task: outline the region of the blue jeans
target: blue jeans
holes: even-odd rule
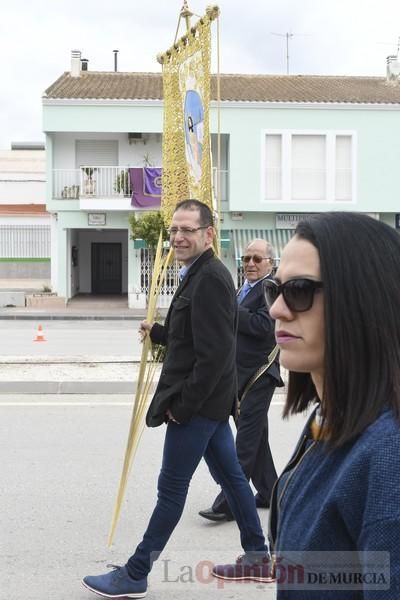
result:
[[[203,456],[215,481],[221,485],[239,527],[242,546],[245,552],[268,552],[255,504],[253,493],[238,461],[233,436],[228,421],[221,422],[195,415],[188,424],[168,423],[164,445],[162,465],[158,481],[158,499],[142,541],[127,562],[128,573],[135,579],[145,578],[150,571],[153,563],[158,557],[167,543],[182,514],[192,476]]]

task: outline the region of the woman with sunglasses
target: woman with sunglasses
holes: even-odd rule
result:
[[[292,457],[275,486],[271,503],[270,524],[271,551],[274,555],[279,600],[339,600],[344,599],[393,600],[400,597],[400,236],[394,229],[369,217],[353,213],[324,213],[299,223],[294,236],[284,249],[275,279],[264,283],[265,298],[274,319],[281,364],[289,370],[289,384],[284,416],[310,410],[309,419]]]

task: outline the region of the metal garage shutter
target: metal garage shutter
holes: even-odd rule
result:
[[[82,166],[118,166],[118,140],[76,140],[76,168],[80,168]]]
[[[50,225],[0,225],[0,258],[50,258],[50,242],[51,236]]]

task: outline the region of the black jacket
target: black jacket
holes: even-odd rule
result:
[[[238,386],[240,392],[258,368],[267,363],[268,354],[272,351],[276,344],[274,332],[274,321],[270,316],[266,307],[262,287],[262,281],[259,281],[248,293],[242,302],[239,306],[239,312],[237,336],[237,353],[236,358],[238,378]],[[277,381],[277,386],[283,385],[280,375],[279,363],[277,358],[268,371],[268,375]]]
[[[147,426],[158,426],[166,420],[166,410],[170,409],[174,418],[180,423],[186,423],[196,414],[220,421],[227,420],[234,407],[237,392],[235,359],[236,347],[237,305],[233,280],[228,270],[219,259],[215,257],[213,251],[209,248],[192,265],[175,293],[164,325],[154,324],[150,334],[152,342],[165,345],[167,349],[159,382],[146,417]]]

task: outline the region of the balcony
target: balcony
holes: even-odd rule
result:
[[[116,167],[98,166],[85,166],[78,169],[53,169],[53,184],[52,197],[56,200],[79,200],[79,209],[84,210],[121,210],[125,211],[131,208],[131,191],[128,171],[128,167],[120,166]]]
[[[127,211],[132,209],[131,204],[132,191],[128,171],[128,166],[85,166],[78,169],[53,169],[52,199],[57,200],[79,200],[79,209],[83,210],[120,211]],[[228,201],[228,171],[220,171],[221,201]],[[215,191],[218,177],[217,169],[213,168],[213,185]]]

